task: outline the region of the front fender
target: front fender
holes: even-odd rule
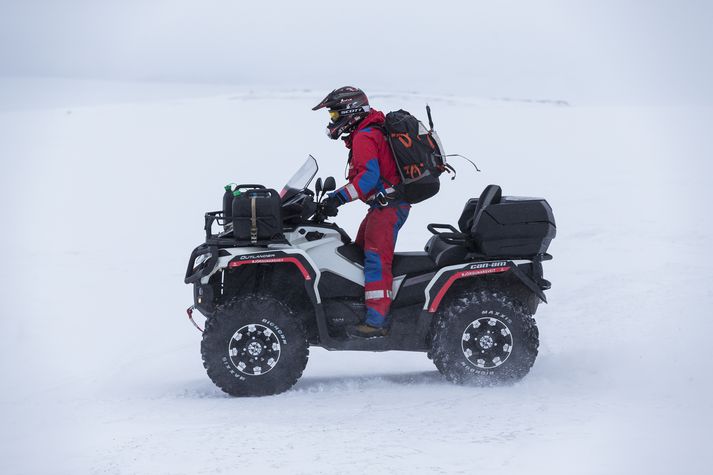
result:
[[[213,270],[201,278],[201,282],[207,283],[211,275],[221,269],[225,268],[229,269],[247,265],[262,264],[290,264],[295,266],[300,272],[311,297],[315,303],[321,303],[318,287],[321,274],[318,268],[306,252],[299,249],[275,249],[253,248],[227,248],[220,250],[220,256]]]

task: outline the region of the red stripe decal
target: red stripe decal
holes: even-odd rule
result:
[[[509,265],[504,267],[486,268],[470,270],[460,271],[450,276],[444,285],[440,289],[430,305],[429,310],[432,313],[436,311],[447,291],[455,281],[461,278],[479,275],[504,272],[510,269]]]
[[[249,264],[276,263],[287,262],[292,263],[298,267],[306,281],[312,279],[309,273],[302,263],[295,257],[283,257],[281,258],[252,259],[248,260],[236,261],[231,261],[228,265],[229,268],[239,267],[239,266]]]

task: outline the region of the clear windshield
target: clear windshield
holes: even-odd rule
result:
[[[287,183],[279,195],[284,198],[288,191],[293,190],[300,191],[306,189],[318,171],[318,165],[316,159],[310,154],[304,163]]]

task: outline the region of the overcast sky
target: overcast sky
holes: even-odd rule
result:
[[[236,0],[168,1],[0,0],[0,76],[53,76],[121,80],[147,80],[231,83],[297,88],[328,88],[346,84],[395,90],[467,94],[475,96],[563,99],[590,102],[642,102],[687,103],[712,100],[713,1],[486,1],[450,2],[384,1],[245,2]]]

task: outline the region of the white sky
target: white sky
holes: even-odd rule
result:
[[[351,83],[367,88],[466,94],[475,96],[548,98],[590,102],[612,102],[693,103],[711,100],[713,36],[713,2],[699,1],[471,1],[467,2],[365,1],[242,2],[237,0],[169,1],[0,0],[0,76],[54,76],[102,79],[232,83],[325,89]]]

